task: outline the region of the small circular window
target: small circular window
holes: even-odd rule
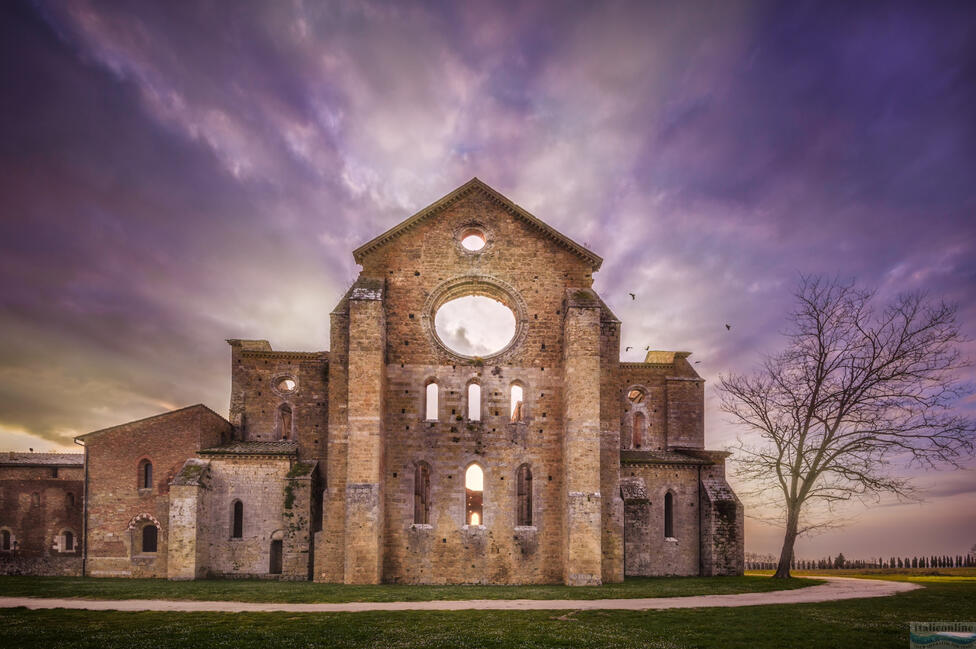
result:
[[[486,244],[486,238],[483,232],[476,228],[471,228],[462,232],[460,236],[460,242],[463,248],[472,252],[476,252],[482,249]]]
[[[502,350],[512,341],[516,332],[516,320],[513,311],[503,303],[493,298],[481,295],[468,295],[448,301],[437,309],[434,319],[436,332],[443,344],[456,353],[464,356],[475,357],[489,356]]]
[[[278,379],[275,386],[280,392],[292,392],[297,388],[297,383],[294,379],[287,377]]]

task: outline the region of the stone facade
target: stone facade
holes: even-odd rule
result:
[[[0,574],[77,576],[82,573],[82,518],[84,487],[83,455],[79,453],[19,453],[10,452],[0,455]]]
[[[626,575],[742,574],[742,507],[724,479],[725,453],[704,451],[704,387],[684,352],[649,352],[644,363],[620,363],[620,322],[591,287],[602,260],[475,179],[352,252],[363,271],[331,313],[330,351],[282,353],[261,340],[232,340],[229,422],[200,405],[81,436],[89,460],[85,574],[170,577],[260,577],[350,583],[596,584],[621,581]],[[498,351],[484,356],[467,355],[444,343],[434,317],[445,303],[469,295],[489,297],[509,308],[514,316],[513,338]],[[475,250],[462,242],[473,236],[480,241]]]

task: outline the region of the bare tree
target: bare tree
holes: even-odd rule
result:
[[[912,483],[892,469],[899,465],[954,466],[973,453],[976,422],[954,412],[954,406],[970,389],[958,381],[959,370],[966,366],[957,345],[963,340],[956,323],[956,307],[915,294],[905,294],[878,309],[876,295],[850,283],[803,276],[796,291],[797,306],[790,315],[786,349],[765,359],[759,370],[750,376],[733,374],[721,377],[722,407],[737,422],[751,429],[755,443],[739,442],[736,474],[768,491],[772,487],[785,517],[786,529],[775,578],[788,578],[796,537],[815,526],[804,514],[815,501],[828,504],[887,493],[913,498]]]

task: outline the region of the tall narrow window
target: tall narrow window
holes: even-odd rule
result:
[[[282,574],[283,554],[283,541],[279,539],[271,540],[269,563],[269,574]]]
[[[243,503],[239,500],[235,500],[233,504],[232,517],[232,531],[231,538],[239,539],[243,537]]]
[[[482,468],[476,464],[472,464],[467,470],[465,474],[466,512],[466,524],[471,526],[483,525],[483,498],[484,478]]]
[[[72,531],[64,531],[63,534],[62,543],[62,547],[64,552],[70,552],[74,551],[74,539]]]
[[[512,422],[521,422],[523,419],[523,388],[517,384],[513,384],[511,387],[511,403],[510,407],[511,419]]]
[[[281,405],[278,412],[280,439],[285,440],[291,439],[292,425],[292,409],[287,403]]]
[[[438,401],[439,391],[437,382],[432,382],[426,385],[426,420],[430,421],[434,421],[438,420]]]
[[[157,552],[158,540],[158,530],[156,526],[151,524],[146,524],[142,530],[142,553],[153,553]]]
[[[38,492],[33,492],[31,495],[31,502],[32,506],[39,506],[40,504],[40,496]]]
[[[532,526],[532,474],[529,465],[523,465],[519,467],[517,478],[517,526]]]
[[[480,421],[481,417],[481,386],[475,382],[468,385],[468,419],[471,421]]]
[[[674,538],[673,519],[673,495],[669,492],[665,495],[664,504],[664,534],[666,538]]]
[[[11,548],[11,533],[7,530],[2,530],[0,533],[0,550],[9,551]]]
[[[642,447],[644,436],[644,431],[646,427],[646,416],[642,413],[639,412],[634,414],[633,421],[632,442],[632,446],[634,449],[638,449]]]
[[[66,504],[68,508],[74,507],[75,503],[75,498],[74,493],[68,492],[66,495]]]
[[[153,484],[153,469],[152,464],[149,460],[144,460],[139,464],[138,479],[138,489],[151,489]]]
[[[415,473],[414,496],[414,524],[429,524],[430,468],[426,463],[422,462],[416,466]]]

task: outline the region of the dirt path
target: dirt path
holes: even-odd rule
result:
[[[635,610],[745,606],[805,603],[888,596],[921,588],[917,584],[879,580],[832,577],[822,577],[829,583],[798,589],[771,592],[658,598],[576,600],[480,600],[318,603],[263,603],[224,601],[156,600],[100,600],[56,598],[0,597],[0,608],[25,607],[32,609],[50,609],[57,608],[90,610],[204,612],[280,612],[303,613],[330,612],[482,610]]]

